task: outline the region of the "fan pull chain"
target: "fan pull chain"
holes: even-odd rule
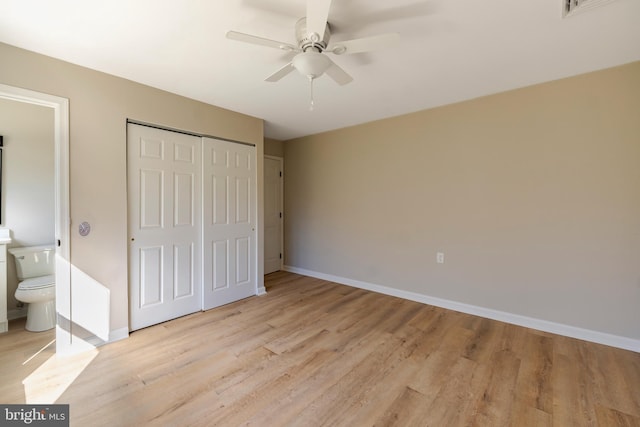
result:
[[[313,83],[314,79],[312,75],[308,76],[308,77],[310,84],[310,104],[309,111],[313,111],[314,109],[314,100]]]

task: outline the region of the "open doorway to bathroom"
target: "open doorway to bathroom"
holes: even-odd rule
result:
[[[52,109],[44,106],[4,99],[0,99],[0,131],[3,137],[3,150],[7,151],[2,168],[3,187],[0,194],[1,214],[0,224],[10,230],[11,238],[8,248],[48,245],[52,245],[55,240],[54,113]],[[26,305],[14,297],[18,282],[13,256],[7,255],[6,260],[6,283],[7,317],[9,321],[26,316]]]
[[[64,326],[71,321],[70,311],[71,303],[70,283],[69,176],[69,145],[68,100],[60,97],[0,84],[0,101],[5,108],[16,108],[14,120],[27,120],[31,115],[47,122],[27,139],[40,139],[39,143],[29,147],[20,147],[14,160],[23,159],[10,166],[12,171],[8,174],[3,171],[3,186],[5,190],[16,183],[8,183],[9,176],[13,180],[21,179],[25,181],[18,184],[14,193],[16,199],[10,201],[17,209],[21,204],[23,209],[45,209],[49,211],[42,214],[32,215],[24,214],[24,219],[9,213],[6,197],[7,191],[3,191],[3,198],[0,202],[3,222],[0,227],[10,229],[12,222],[20,231],[18,245],[27,245],[34,239],[49,238],[56,246],[56,308],[57,316],[56,339],[56,352],[63,353],[72,351],[70,329]],[[18,170],[25,157],[31,162],[39,165],[43,169],[33,173]],[[8,151],[8,140],[5,134],[4,143],[4,169],[11,160]],[[17,302],[12,297],[6,306],[11,310],[15,310]],[[49,185],[36,185],[34,181],[48,178]],[[29,217],[38,224],[24,226]],[[28,200],[32,198],[40,199],[34,204]],[[6,289],[2,292],[8,292],[13,297],[11,290]],[[13,259],[7,259],[8,264],[12,264]],[[38,131],[47,135],[37,136]],[[11,271],[15,271],[14,266],[10,265]],[[25,169],[34,170],[25,165]],[[26,192],[35,194],[17,194]],[[20,185],[24,186],[20,192]]]

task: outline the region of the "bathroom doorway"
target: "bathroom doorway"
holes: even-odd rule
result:
[[[47,94],[0,84],[0,98],[5,100],[36,105],[51,108],[53,112],[54,168],[54,208],[55,212],[54,227],[54,232],[56,248],[56,311],[57,315],[56,336],[56,353],[69,353],[73,351],[70,329],[71,317],[70,255],[70,229],[69,194],[69,104],[67,99]]]

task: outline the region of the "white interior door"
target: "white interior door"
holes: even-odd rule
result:
[[[265,223],[264,250],[264,274],[266,274],[280,270],[282,266],[283,247],[282,236],[283,225],[282,182],[283,158],[265,156],[264,161],[264,219]]]
[[[130,328],[135,330],[201,310],[202,283],[201,278],[201,178],[201,138],[194,136],[132,124],[128,124],[128,135],[129,258],[130,304]]]
[[[209,138],[203,138],[203,271],[203,309],[209,309],[257,294],[255,275],[256,261],[256,162],[255,147]]]

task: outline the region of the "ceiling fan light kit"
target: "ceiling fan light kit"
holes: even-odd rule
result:
[[[299,19],[295,25],[295,33],[297,46],[291,44],[233,31],[227,32],[226,37],[233,40],[270,47],[286,51],[298,53],[292,61],[265,79],[268,82],[277,82],[295,69],[313,84],[313,80],[326,73],[333,80],[340,85],[344,85],[354,80],[351,76],[328,57],[325,53],[332,53],[337,55],[366,52],[397,42],[400,36],[396,33],[391,33],[339,42],[332,46],[330,42],[331,35],[330,26],[327,20],[332,0],[307,0],[307,16]],[[311,107],[313,107],[313,95],[311,99]],[[311,93],[313,94],[313,86],[311,86]]]
[[[303,75],[309,78],[314,79],[321,76],[333,63],[327,56],[312,50],[297,54],[292,61],[292,65]]]

